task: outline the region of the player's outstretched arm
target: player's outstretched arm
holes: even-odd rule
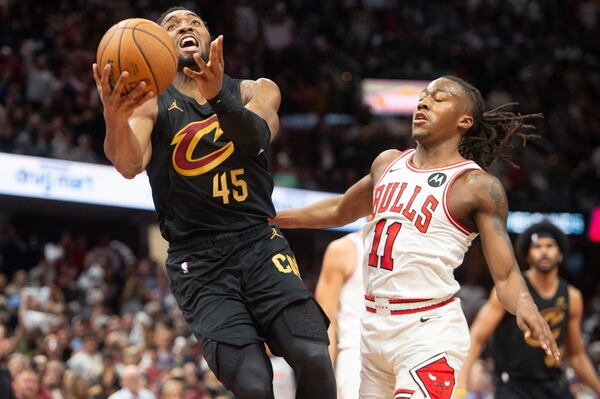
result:
[[[557,360],[560,355],[554,339],[548,325],[540,314],[528,290],[515,258],[511,242],[506,229],[506,224],[508,213],[508,202],[503,187],[498,179],[484,172],[479,171],[468,174],[467,184],[475,197],[475,222],[480,234],[484,254],[496,286],[498,297],[505,309],[516,316],[517,325],[524,333],[525,337],[531,337],[540,341],[542,347],[549,356],[554,356]]]
[[[347,237],[343,237],[330,243],[325,252],[321,269],[315,292],[315,298],[327,315],[331,323],[328,329],[328,333],[330,342],[329,349],[331,360],[335,363],[337,352],[337,317],[340,301],[340,293],[346,279],[351,274],[354,261],[356,255],[349,256],[356,252],[356,248],[351,239]]]
[[[468,355],[459,373],[453,399],[462,399],[467,397],[468,393],[469,380],[472,368],[480,357],[485,343],[492,334],[504,316],[505,310],[498,298],[495,289],[493,289],[488,300],[482,307],[478,313],[470,328],[471,343]]]
[[[581,334],[581,321],[583,310],[583,301],[580,291],[569,285],[569,317],[567,329],[566,343],[567,353],[571,366],[583,383],[591,387],[600,396],[600,379],[594,368],[593,364],[585,351]]]
[[[107,157],[121,174],[127,178],[132,178],[144,170],[151,157],[151,144],[150,137],[156,119],[157,109],[157,102],[153,92],[144,93],[145,83],[140,81],[137,87],[126,95],[122,95],[124,81],[128,75],[127,71],[122,72],[113,89],[110,88],[109,77],[111,65],[107,64],[103,70],[99,72],[97,64],[93,64],[92,69],[97,88],[103,107],[103,111],[106,127],[106,134],[104,144],[104,150]]]
[[[267,79],[260,79],[255,82],[245,81],[241,88],[243,96],[249,98],[246,107],[227,90],[223,90],[222,84],[224,72],[223,43],[223,36],[221,35],[211,43],[208,63],[204,61],[199,53],[193,54],[200,71],[195,71],[187,67],[183,69],[184,74],[190,78],[194,79],[200,92],[207,100],[217,115],[222,129],[240,150],[251,156],[257,156],[267,149],[271,136],[276,135],[279,128],[279,120],[277,114],[281,98],[279,90],[275,83]]]
[[[364,177],[348,189],[344,194],[324,199],[303,208],[287,209],[279,211],[276,216],[272,221],[283,228],[326,228],[342,226],[352,222],[363,216],[370,214],[372,206],[372,200],[373,184],[370,175]]]
[[[364,177],[348,189],[344,194],[328,198],[303,208],[287,209],[278,212],[276,217],[270,221],[284,228],[325,228],[342,226],[355,221],[359,218],[371,214],[372,210],[374,185],[381,176],[388,165],[402,153],[397,150],[387,150],[378,155],[372,164],[370,174]]]

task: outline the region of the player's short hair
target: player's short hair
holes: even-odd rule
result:
[[[532,225],[528,228],[517,238],[516,247],[519,254],[525,259],[527,258],[532,242],[540,238],[553,238],[557,244],[563,256],[567,255],[569,248],[567,237],[559,228],[547,220]]]
[[[160,25],[161,25],[165,17],[169,14],[175,11],[186,10],[190,10],[186,7],[180,6],[173,6],[168,9],[160,15],[156,22]]]

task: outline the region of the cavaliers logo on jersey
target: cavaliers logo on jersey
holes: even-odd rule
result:
[[[192,122],[187,125],[178,132],[173,138],[171,145],[175,145],[172,155],[172,162],[175,169],[179,174],[186,176],[197,176],[206,173],[224,162],[234,151],[234,146],[233,142],[229,141],[222,147],[198,158],[194,158],[193,154],[198,144],[203,137],[214,132],[213,143],[224,133],[220,127],[216,114],[204,120]]]
[[[565,310],[567,306],[562,306],[565,302],[565,298],[560,296],[556,302],[556,307],[547,308],[540,311],[541,314],[550,328],[555,341],[560,337],[561,331],[560,324],[566,316]],[[557,360],[550,356],[545,355],[544,361],[547,367],[560,367],[560,360]],[[537,348],[541,347],[540,343],[537,339],[531,338],[526,338],[526,342],[529,346]]]

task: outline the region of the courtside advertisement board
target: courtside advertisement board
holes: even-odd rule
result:
[[[150,186],[145,171],[131,180],[125,179],[111,166],[0,153],[0,195],[4,195],[81,203],[153,211],[154,207]],[[507,227],[508,233],[519,234],[532,224],[548,219],[569,235],[583,235],[585,230],[585,219],[582,213],[564,213],[510,212]],[[272,199],[277,210],[302,207],[337,194],[325,192],[283,187],[275,187]],[[589,236],[592,241],[600,241],[600,208],[596,208],[593,216]],[[357,231],[365,225],[366,217],[335,230],[346,231]]]

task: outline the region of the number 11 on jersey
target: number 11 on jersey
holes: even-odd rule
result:
[[[378,221],[375,227],[375,232],[368,261],[368,265],[375,268],[380,267],[386,270],[393,270],[393,262],[392,251],[394,243],[401,228],[402,224],[398,222],[394,222],[389,225],[384,234],[384,230],[387,219],[383,219]],[[377,253],[382,241],[382,234],[384,237],[383,243],[384,241],[383,255],[379,256]]]

